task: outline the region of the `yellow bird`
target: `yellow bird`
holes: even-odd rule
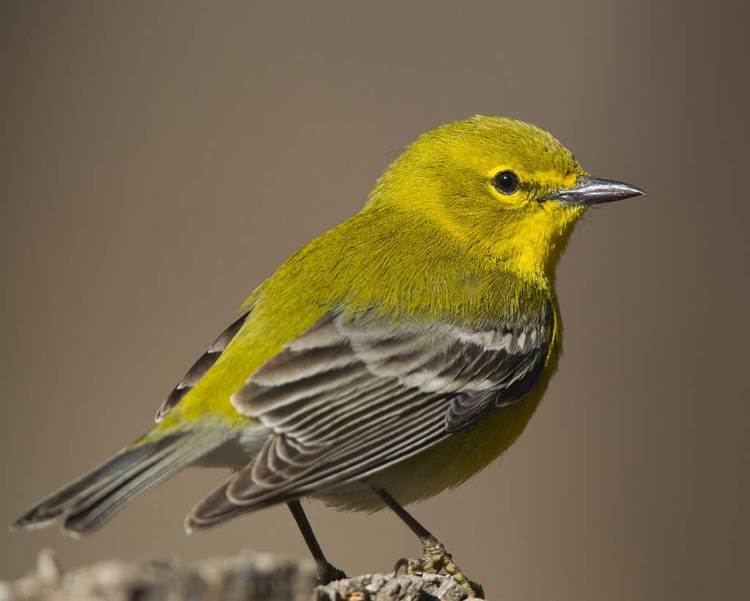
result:
[[[155,427],[104,464],[37,504],[14,523],[19,529],[61,521],[66,532],[81,535],[97,529],[137,495],[189,466],[222,466],[234,470],[225,483],[197,505],[186,519],[189,531],[209,527],[248,512],[280,503],[288,504],[318,565],[321,582],[344,576],[325,557],[299,503],[303,497],[316,497],[337,508],[371,511],[388,506],[421,538],[424,554],[419,560],[403,560],[398,567],[410,572],[446,570],[471,594],[476,591],[438,540],[402,507],[462,483],[505,451],[523,431],[556,368],[561,346],[561,323],[553,284],[556,263],[576,222],[589,206],[644,194],[633,185],[589,177],[568,150],[545,130],[508,118],[477,116],[438,127],[420,136],[386,169],[360,212],[305,245],[250,295],[236,318],[187,372],[158,411]]]

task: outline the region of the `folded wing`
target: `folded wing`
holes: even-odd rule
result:
[[[473,426],[489,412],[518,401],[534,386],[546,362],[552,333],[551,312],[537,320],[519,324],[497,324],[491,328],[472,330],[450,325],[397,324],[366,317],[351,320],[342,315],[330,314],[254,373],[245,385],[231,400],[238,412],[258,420],[274,433],[253,461],[195,508],[188,520],[189,528],[210,526],[239,513],[293,499],[317,491],[360,480],[431,447],[457,432]]]

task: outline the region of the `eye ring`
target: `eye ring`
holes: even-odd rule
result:
[[[494,175],[492,182],[493,187],[499,192],[505,195],[511,195],[517,190],[520,184],[520,180],[517,174],[510,170],[503,170]]]

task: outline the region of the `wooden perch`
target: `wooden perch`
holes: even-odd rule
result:
[[[53,552],[46,550],[40,553],[35,572],[16,581],[0,583],[0,601],[339,601],[461,601],[466,598],[465,592],[450,578],[439,575],[412,576],[387,574],[363,575],[316,587],[315,567],[312,561],[302,561],[262,554],[243,553],[235,557],[203,560],[195,563],[184,563],[176,560],[147,562],[135,564],[115,560],[105,561],[64,573]]]

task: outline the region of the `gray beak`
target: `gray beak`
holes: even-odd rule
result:
[[[574,205],[584,205],[588,206],[616,201],[645,194],[642,189],[626,183],[612,180],[600,179],[584,176],[579,178],[573,187],[560,190],[549,196],[548,199],[555,199],[563,204]]]

